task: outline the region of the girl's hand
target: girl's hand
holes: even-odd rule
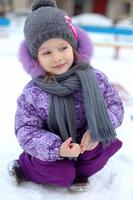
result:
[[[76,143],[70,143],[72,142],[72,138],[71,137],[69,138],[61,145],[59,154],[60,154],[61,157],[78,157],[80,153],[81,149],[80,150],[80,145]]]
[[[99,142],[96,142],[92,143],[91,140],[90,133],[87,131],[86,131],[83,136],[81,140],[80,146],[81,150],[81,154],[82,154],[86,151],[92,150],[93,149],[97,146]]]

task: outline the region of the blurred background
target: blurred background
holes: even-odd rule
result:
[[[97,13],[102,14],[113,19],[114,21],[122,19],[133,16],[133,1],[131,0],[57,0],[57,3],[59,7],[67,11],[67,12],[70,16],[82,14],[80,13]],[[28,10],[32,2],[32,0],[20,0],[22,1],[14,0],[0,0],[0,15],[4,16],[8,12],[17,11],[21,12],[25,11],[29,11]]]
[[[123,147],[116,156],[111,159],[106,168],[95,176],[91,178],[91,186],[89,192],[83,195],[80,195],[80,200],[87,199],[93,200],[95,199],[99,200],[103,199],[112,200],[133,200],[133,171],[133,158],[132,154],[133,129],[133,75],[133,0],[57,0],[58,7],[62,8],[71,16],[73,24],[80,26],[85,30],[89,37],[93,47],[93,53],[90,59],[92,66],[103,71],[108,76],[110,81],[116,88],[124,104],[125,114],[122,126],[117,129],[118,136],[123,142]],[[25,194],[25,200],[34,199],[43,200],[45,195],[48,200],[55,199],[62,200],[62,195],[65,195],[65,199],[71,199],[76,200],[77,196],[73,197],[69,194],[64,192],[64,190],[60,191],[56,189],[52,191],[31,183],[24,184],[19,189],[14,186],[11,181],[7,171],[7,164],[12,160],[16,159],[22,150],[19,145],[14,133],[14,119],[16,108],[16,100],[21,93],[26,83],[32,79],[23,69],[18,57],[18,52],[20,44],[24,39],[23,30],[24,23],[27,16],[30,11],[32,0],[0,0],[0,92],[1,96],[0,101],[0,175],[0,199],[9,200],[23,200],[23,194]]]

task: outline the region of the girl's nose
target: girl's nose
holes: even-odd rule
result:
[[[61,57],[60,53],[56,52],[53,54],[53,59],[55,63],[59,63],[58,62],[62,61],[62,57]]]

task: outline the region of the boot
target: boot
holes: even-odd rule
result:
[[[89,182],[88,177],[84,176],[79,176],[75,178],[74,183],[73,185],[69,187],[69,190],[75,192],[84,192],[88,190],[89,186]]]
[[[11,161],[8,165],[8,172],[11,177],[13,182],[14,182],[15,185],[19,185],[21,182],[26,181],[26,180],[25,176],[18,163],[17,160],[13,160],[15,161]]]

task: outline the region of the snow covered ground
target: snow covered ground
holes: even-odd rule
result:
[[[116,155],[112,157],[104,168],[96,174],[90,178],[90,187],[88,191],[84,193],[71,193],[66,189],[62,189],[54,187],[44,187],[30,182],[24,183],[20,186],[15,186],[12,182],[7,171],[7,164],[12,160],[16,159],[21,152],[22,151],[15,137],[14,130],[14,115],[16,108],[16,99],[21,92],[24,86],[30,79],[30,78],[23,70],[17,58],[17,54],[18,46],[22,38],[21,33],[16,33],[8,34],[8,32],[0,35],[0,89],[1,93],[0,102],[0,200],[30,200],[28,199],[36,200],[57,200],[67,199],[76,200],[76,199],[83,200],[113,200],[133,200],[133,129],[133,122],[130,117],[133,116],[133,106],[125,106],[125,117],[122,126],[117,130],[118,136],[123,142],[123,147]],[[132,73],[133,69],[133,60],[132,58],[133,50],[121,50],[120,60],[112,60],[113,49],[109,48],[95,48],[92,64],[95,68],[99,68],[107,74],[112,82],[119,83],[133,96],[133,91],[132,87],[133,83]]]

